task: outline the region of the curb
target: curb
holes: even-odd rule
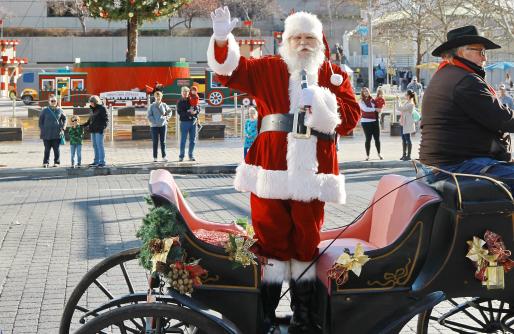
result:
[[[182,174],[186,175],[197,174],[234,174],[238,164],[212,165],[197,165],[184,163],[183,165],[173,164],[160,165],[158,164],[151,164],[140,166],[127,166],[123,165],[117,166],[110,166],[102,168],[83,168],[75,169],[63,167],[59,168],[8,168],[0,169],[0,179],[27,177],[35,178],[56,177],[87,177],[96,176],[134,174],[149,174],[151,170],[160,169],[165,169],[174,174]],[[339,163],[339,167],[342,171],[356,169],[367,169],[404,168],[412,167],[412,163],[408,161],[351,161]]]

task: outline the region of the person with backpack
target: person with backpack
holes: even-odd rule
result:
[[[49,105],[42,110],[39,119],[40,137],[43,141],[44,145],[44,151],[43,168],[49,168],[49,163],[50,151],[53,150],[54,158],[54,162],[53,167],[59,167],[60,163],[60,152],[61,138],[63,138],[67,120],[63,110],[57,105],[57,98],[54,94],[50,94],[48,101]]]

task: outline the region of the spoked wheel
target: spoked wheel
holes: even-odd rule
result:
[[[442,302],[433,308],[428,310],[420,315],[418,321],[418,334],[433,333],[443,333],[449,330],[458,333],[514,333],[514,310],[511,304],[502,301],[476,297],[468,297],[464,298],[448,299]]]
[[[119,308],[103,314],[89,321],[76,332],[76,334],[85,334],[100,333],[104,334],[117,333],[130,333],[153,334],[169,333],[198,334],[223,334],[227,332],[212,320],[192,310],[175,305],[156,303],[144,304],[130,305]]]
[[[86,273],[74,289],[67,302],[62,315],[59,334],[67,334],[79,327],[87,320],[111,309],[119,307],[124,305],[135,304],[146,301],[146,292],[148,288],[147,273],[138,263],[139,248],[133,248],[113,255],[103,260]]]

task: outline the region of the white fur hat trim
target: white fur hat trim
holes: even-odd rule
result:
[[[288,16],[285,21],[284,32],[282,35],[282,40],[285,41],[290,37],[302,33],[307,33],[312,34],[321,42],[323,41],[322,24],[316,15],[301,11],[295,13]]]

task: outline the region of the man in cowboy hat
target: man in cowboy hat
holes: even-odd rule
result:
[[[500,46],[480,35],[474,26],[465,26],[448,32],[447,41],[435,49],[431,55],[444,58],[425,92],[422,107],[420,159],[423,164],[435,166],[448,171],[472,174],[485,174],[502,179],[512,187],[514,183],[514,166],[506,163],[511,160],[504,135],[514,131],[513,110],[503,105],[490,85],[486,83],[484,67],[487,60],[486,50],[500,48]],[[438,173],[429,177],[429,182],[444,178],[445,174]]]
[[[269,265],[264,266],[261,290],[265,320],[268,328],[273,326],[283,280],[290,280],[292,317],[289,329],[289,333],[316,333],[320,329],[312,323],[311,304],[316,278],[315,265],[306,270],[317,254],[324,214],[324,202],[344,203],[345,199],[344,176],[339,174],[335,142],[336,134],[346,135],[356,126],[361,114],[347,74],[338,67],[325,60],[327,48],[323,42],[322,24],[315,15],[304,12],[293,13],[286,20],[279,56],[269,56],[256,59],[247,59],[240,56],[239,46],[231,32],[237,23],[237,19],[231,20],[228,8],[224,7],[212,12],[213,34],[207,52],[208,64],[223,85],[245,92],[253,96],[257,102],[259,134],[236,171],[235,186],[237,190],[251,192],[251,216],[257,242],[257,252],[268,259]],[[311,128],[311,136],[293,134],[293,115],[303,106],[311,106],[305,116],[305,124]]]

